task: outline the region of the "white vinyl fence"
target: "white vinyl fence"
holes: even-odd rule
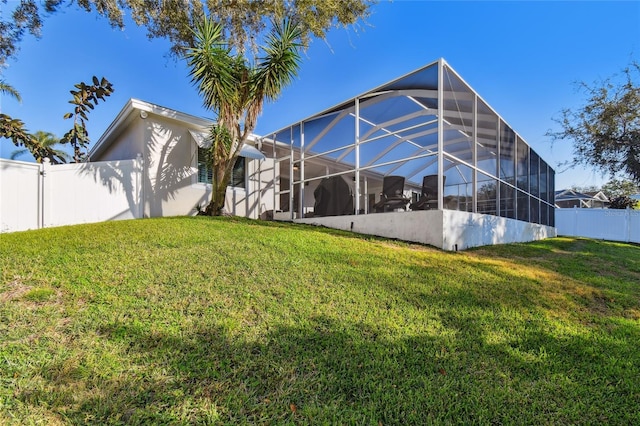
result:
[[[583,237],[616,241],[640,243],[640,211],[628,209],[624,210],[608,209],[574,208],[572,209],[555,209],[555,222],[558,235]]]
[[[140,157],[133,160],[72,164],[52,165],[46,159],[43,164],[39,164],[0,159],[0,233],[67,225],[98,222],[110,220],[138,218],[142,217],[142,161]]]

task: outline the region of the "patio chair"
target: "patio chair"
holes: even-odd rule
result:
[[[392,211],[401,208],[406,211],[406,206],[410,200],[403,195],[404,183],[406,179],[402,176],[385,176],[383,179],[383,191],[381,195],[381,200],[373,206],[375,212],[383,212]]]
[[[421,194],[420,199],[410,205],[410,210],[426,210],[437,209],[438,205],[438,175],[425,175],[423,179]],[[447,176],[443,176],[443,187],[446,177]]]

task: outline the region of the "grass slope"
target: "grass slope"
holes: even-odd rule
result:
[[[451,254],[423,247],[317,228],[225,218],[200,217],[115,222],[0,235],[0,424],[386,424],[474,423],[483,424],[640,424],[640,246],[562,238],[527,244],[498,246]]]

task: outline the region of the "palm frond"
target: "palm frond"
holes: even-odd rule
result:
[[[8,95],[12,97],[19,102],[23,102],[19,92],[13,87],[4,81],[0,79],[0,94],[3,94]]]
[[[34,141],[38,143],[40,147],[44,149],[44,152],[53,164],[66,163],[72,159],[71,155],[64,151],[55,147],[60,143],[60,139],[50,132],[40,131],[36,131],[32,136]],[[13,160],[26,154],[30,154],[35,158],[37,162],[41,162],[43,158],[40,155],[40,153],[32,154],[30,150],[22,148],[24,149],[13,150],[9,158]]]
[[[258,94],[269,100],[274,100],[282,91],[284,87],[291,83],[299,68],[301,59],[299,50],[302,46],[300,42],[302,31],[300,27],[289,20],[285,20],[280,23],[275,23],[271,32],[267,38],[266,46],[263,48],[265,56],[260,59],[258,66],[258,71],[255,84]]]
[[[221,103],[232,101],[237,98],[236,90],[238,81],[235,69],[235,61],[227,44],[222,37],[222,26],[209,18],[205,18],[193,29],[195,42],[194,47],[188,48],[185,54],[190,71],[189,75],[193,84],[197,86],[205,107],[218,111],[221,107]]]

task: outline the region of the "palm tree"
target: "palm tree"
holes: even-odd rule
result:
[[[22,100],[19,92],[14,88],[3,80],[0,80],[0,95],[8,95],[13,98],[19,102],[22,102]]]
[[[50,153],[47,156],[53,164],[65,163],[71,159],[71,156],[62,150],[54,148],[55,145],[59,144],[60,140],[53,133],[41,131],[38,131],[33,134],[33,138],[39,143],[41,147],[45,148]],[[25,148],[16,150],[11,153],[10,159],[15,159],[25,154],[32,154],[29,150]],[[43,159],[36,156],[36,161],[40,163]]]
[[[220,215],[223,209],[226,191],[239,151],[255,128],[265,100],[275,100],[296,75],[300,64],[301,32],[300,27],[288,20],[274,24],[263,48],[263,56],[252,62],[247,59],[242,52],[234,53],[230,43],[224,39],[222,26],[205,17],[196,27],[194,31],[195,46],[187,50],[186,55],[192,81],[197,86],[205,107],[211,109],[218,118],[210,133],[212,144],[210,151],[213,173],[212,184],[213,188],[211,201],[206,209],[206,213],[212,215]]]

